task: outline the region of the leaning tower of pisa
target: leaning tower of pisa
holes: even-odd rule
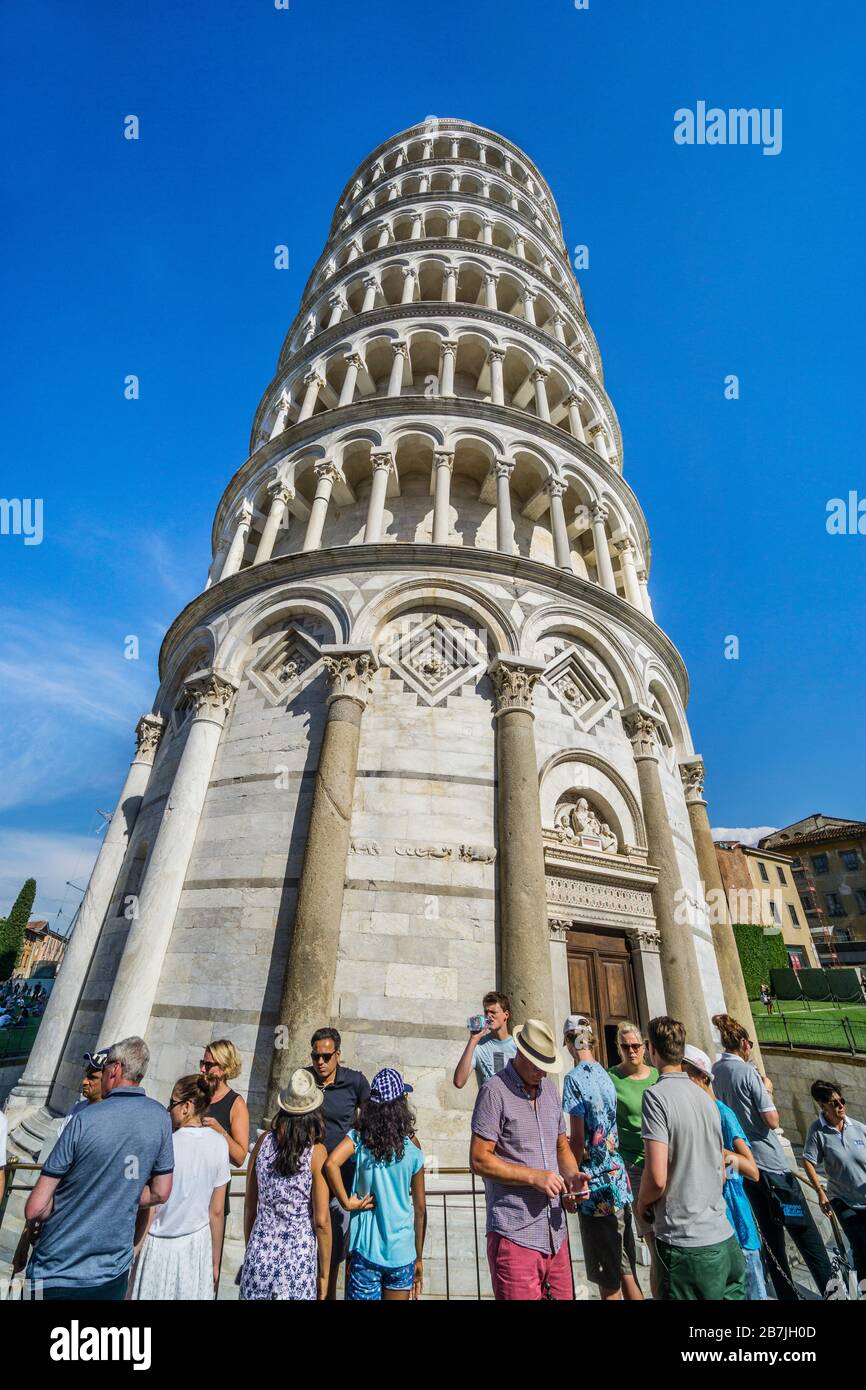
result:
[[[205,582],[165,635],[155,707],[136,726],[137,747],[30,1062],[12,1098],[23,1146],[74,1099],[82,1051],[139,1032],[153,1049],[148,1088],[163,1099],[212,1037],[231,1036],[245,1058],[242,1079],[255,1122],[270,1113],[275,1089],[307,1058],[312,1028],[331,1022],[342,1032],[344,1061],[368,1072],[391,1062],[413,1082],[419,1132],[443,1164],[466,1164],[471,1091],[455,1092],[450,1078],[483,993],[496,986],[511,995],[513,1019],[591,1014],[606,1052],[620,1018],[672,1012],[708,1047],[710,1010],[742,1007],[743,988],[729,921],[710,922],[704,890],[719,883],[702,790],[703,770],[686,725],[687,676],[680,655],[654,619],[649,595],[650,541],[642,510],[627,482],[624,444],[551,192],[534,164],[509,140],[466,121],[439,119],[401,132],[375,149],[349,178],[253,422],[248,456],[227,483],[213,519],[213,558]]]

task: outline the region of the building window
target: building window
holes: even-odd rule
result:
[[[781,921],[777,905],[775,900],[771,900],[770,907],[774,923],[780,926]]]
[[[761,879],[765,882],[769,882],[769,877],[766,866],[763,861],[759,861],[758,866]]]
[[[778,880],[781,885],[784,885],[786,881],[785,876],[784,868],[777,865],[777,872]]]
[[[859,869],[860,865],[859,853],[855,850],[841,850],[839,854],[843,865],[846,870],[855,871]]]
[[[847,915],[845,908],[840,895],[835,893],[827,893],[825,899],[828,913],[831,917],[838,918],[843,917]]]
[[[861,914],[866,914],[866,890],[859,889],[854,891],[857,903],[858,911]]]
[[[790,967],[799,968],[803,968],[807,966],[807,962],[803,948],[788,947],[787,953]]]
[[[801,925],[796,908],[793,904],[788,904],[788,910],[792,925],[797,928],[801,928]]]
[[[837,941],[844,942],[849,942],[853,939],[851,930],[846,928],[838,928],[834,934]]]
[[[815,873],[821,875],[825,874],[829,872],[828,854],[818,854],[811,857],[811,862]]]

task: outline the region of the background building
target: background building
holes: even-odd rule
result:
[[[66,945],[66,938],[51,929],[47,921],[39,920],[30,920],[27,924],[19,962],[13,973],[13,978],[30,978],[38,967],[54,966],[56,971],[62,961]]]
[[[829,817],[816,813],[764,837],[759,843],[760,848],[777,849],[791,855],[798,889],[817,948],[823,959],[841,964],[866,963],[866,822]]]
[[[256,1124],[273,1111],[276,1090],[308,1055],[311,1029],[331,1021],[342,1033],[345,1060],[370,1072],[388,1061],[410,1075],[424,1147],[444,1165],[466,1164],[471,1090],[455,1092],[450,1077],[483,992],[495,985],[511,995],[514,1017],[559,1021],[576,1008],[593,1016],[609,1056],[618,1019],[668,1011],[685,1020],[691,1039],[711,1048],[709,1015],[724,1005],[742,1017],[747,1005],[730,921],[709,922],[703,886],[721,884],[686,715],[687,678],[682,659],[653,617],[648,588],[650,542],[644,514],[624,475],[623,439],[550,190],[526,154],[501,136],[462,120],[437,120],[413,127],[376,148],[349,179],[252,426],[249,456],[229,481],[214,515],[212,563],[204,585],[166,634],[154,711],[138,721],[137,750],[85,895],[65,963],[25,1074],[13,1093],[22,1148],[74,1100],[83,1050],[140,1032],[153,1048],[148,1088],[164,1097],[211,1037],[232,1036],[244,1055],[243,1088]]]
[[[793,875],[790,857],[768,850],[756,849],[738,842],[718,841],[715,847],[723,884],[729,900],[731,915],[735,923],[749,923],[780,930],[792,965],[817,968],[819,962]]]

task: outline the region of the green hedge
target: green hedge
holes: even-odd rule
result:
[[[761,982],[770,983],[770,971],[775,968],[784,968],[788,966],[788,956],[782,933],[751,924],[734,924],[733,928],[741,964],[748,997],[753,1000],[759,997]]]

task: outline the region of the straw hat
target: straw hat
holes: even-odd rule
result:
[[[279,1109],[290,1114],[305,1114],[313,1111],[322,1105],[324,1098],[323,1092],[318,1086],[311,1072],[304,1068],[298,1068],[292,1075],[287,1087],[280,1091],[278,1098]]]
[[[562,1062],[557,1053],[557,1045],[552,1031],[545,1023],[536,1019],[529,1019],[514,1030],[513,1036],[516,1045],[521,1054],[543,1071],[557,1074],[562,1068]]]

